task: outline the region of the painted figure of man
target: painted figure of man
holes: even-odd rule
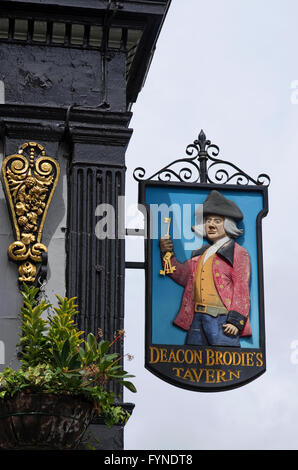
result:
[[[174,321],[175,325],[187,331],[185,344],[196,345],[231,346],[240,347],[240,336],[251,336],[251,329],[248,316],[250,307],[250,264],[249,255],[246,249],[235,242],[235,238],[239,237],[244,232],[237,227],[237,221],[243,220],[243,214],[237,205],[232,201],[226,198],[220,192],[213,190],[208,196],[203,204],[203,215],[204,219],[203,228],[198,226],[193,227],[194,231],[206,237],[210,243],[203,246],[192,254],[192,258],[181,264],[174,255],[174,246],[170,237],[162,237],[159,243],[162,256],[167,252],[172,252],[171,264],[177,268],[170,276],[175,282],[184,287],[184,291],[179,312]]]

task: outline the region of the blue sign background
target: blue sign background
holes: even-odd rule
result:
[[[174,325],[173,321],[179,310],[183,292],[183,288],[174,282],[167,276],[162,276],[159,272],[162,267],[159,246],[159,238],[167,232],[167,226],[162,219],[168,215],[159,213],[158,217],[152,217],[151,233],[155,236],[152,241],[152,344],[183,345],[185,340],[186,332]],[[183,262],[190,258],[192,251],[202,246],[202,240],[193,234],[191,241],[190,236],[189,218],[183,208],[183,204],[190,205],[191,225],[195,225],[195,213],[196,205],[203,203],[211,190],[191,187],[152,186],[146,188],[145,201],[148,206],[165,204],[174,208],[169,215],[172,219],[170,233],[171,237],[181,234],[181,238],[173,238],[177,260]],[[252,336],[241,338],[241,348],[259,348],[259,304],[258,281],[257,236],[256,224],[257,216],[263,208],[263,197],[262,192],[225,189],[219,189],[222,194],[236,203],[244,214],[243,222],[238,224],[238,228],[244,228],[244,234],[235,240],[249,251],[251,266],[251,281],[250,286],[251,304],[249,317],[252,329]],[[179,226],[181,220],[181,229]]]

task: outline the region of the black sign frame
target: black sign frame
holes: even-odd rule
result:
[[[263,374],[266,370],[265,326],[264,299],[263,251],[262,238],[262,220],[268,213],[268,186],[256,185],[243,186],[235,185],[203,184],[199,183],[165,182],[146,180],[139,182],[139,204],[146,208],[145,247],[145,290],[146,294],[145,305],[145,368],[159,378],[175,386],[194,391],[204,392],[229,390],[245,385]],[[258,269],[259,333],[259,348],[234,348],[209,346],[205,347],[158,344],[152,343],[152,245],[150,217],[150,208],[146,203],[146,188],[154,186],[203,189],[214,190],[234,190],[246,192],[257,192],[261,194],[263,199],[263,208],[257,217],[256,230]],[[178,366],[182,369],[181,376],[174,376],[171,369]],[[197,369],[189,366],[195,365],[205,366]],[[241,369],[241,377],[239,380],[237,373]],[[158,355],[160,360],[155,361]]]
[[[144,178],[146,172],[142,167],[135,168],[134,177],[139,184],[139,203],[146,211],[144,235],[145,239],[145,260],[144,264],[146,289],[145,318],[145,368],[160,379],[178,387],[194,391],[207,392],[230,390],[244,385],[261,376],[266,370],[265,322],[264,303],[263,247],[262,238],[262,219],[268,214],[268,189],[270,182],[270,177],[262,172],[255,180],[233,163],[219,158],[219,148],[206,138],[205,134],[202,130],[197,139],[185,149],[188,157],[177,159],[148,178]],[[158,186],[172,188],[193,188],[211,191],[232,190],[249,193],[259,192],[262,196],[263,206],[256,219],[257,268],[258,278],[259,344],[258,348],[231,348],[215,346],[202,347],[185,345],[156,344],[152,342],[152,245],[150,217],[150,209],[147,204],[145,194],[147,188]]]

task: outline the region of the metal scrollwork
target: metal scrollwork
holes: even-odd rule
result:
[[[48,209],[59,178],[60,170],[58,162],[52,158],[47,156],[43,146],[34,142],[23,143],[17,153],[5,158],[2,165],[2,174],[5,192],[9,205],[16,240],[9,246],[8,251],[9,258],[19,264],[19,282],[35,283],[38,263],[42,263],[44,254],[47,253],[47,248],[41,241],[44,224]]]
[[[199,136],[193,143],[188,145],[186,149],[186,153],[189,157],[176,160],[147,178],[145,176],[146,172],[144,168],[140,167],[135,169],[133,175],[135,180],[139,182],[142,181],[156,180],[166,182],[212,183],[219,184],[226,184],[247,185],[251,184],[269,186],[270,182],[270,177],[266,174],[262,173],[255,179],[250,176],[234,164],[219,158],[217,158],[220,152],[219,147],[206,138],[205,134],[202,129]]]

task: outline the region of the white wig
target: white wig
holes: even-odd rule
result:
[[[243,234],[244,230],[238,228],[236,223],[233,219],[226,217],[224,217],[224,228],[227,235],[227,236],[231,238],[235,238],[239,237]],[[192,229],[195,233],[197,235],[201,238],[202,238],[206,237],[205,224],[205,219],[204,217],[203,223],[193,226]]]

